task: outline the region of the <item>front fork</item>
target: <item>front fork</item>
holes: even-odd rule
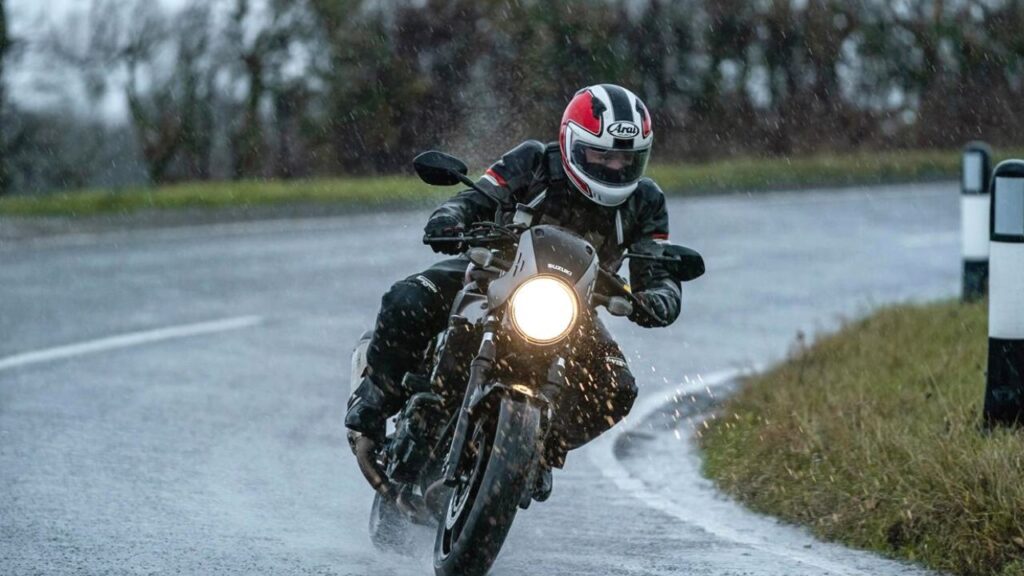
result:
[[[489,375],[496,356],[496,348],[494,340],[497,321],[496,317],[490,316],[485,322],[483,335],[478,353],[471,362],[469,375],[462,403],[458,411],[455,430],[447,458],[443,469],[445,485],[452,487],[457,484],[461,458],[465,448],[470,421],[470,409],[472,400],[477,390],[481,389]]]
[[[485,323],[479,351],[470,364],[470,369],[462,404],[459,409],[452,441],[443,469],[444,484],[451,487],[458,483],[461,463],[472,422],[472,409],[478,404],[484,387],[489,380],[496,356],[495,334],[498,324],[497,318],[491,316]],[[509,388],[516,394],[539,401],[547,406],[543,413],[542,430],[550,430],[551,408],[565,383],[565,358],[555,357],[548,370],[546,381],[539,393],[531,388],[520,385],[514,385]]]

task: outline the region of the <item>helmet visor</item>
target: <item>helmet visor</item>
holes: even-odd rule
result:
[[[650,148],[638,150],[623,150],[602,148],[580,142],[574,142],[572,148],[572,156],[573,164],[589,177],[602,183],[612,185],[626,185],[634,183],[641,178],[645,170],[648,159]]]

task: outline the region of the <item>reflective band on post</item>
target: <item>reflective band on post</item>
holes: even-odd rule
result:
[[[991,152],[988,146],[981,142],[971,142],[964,149],[962,160],[961,246],[963,263],[962,286],[962,299],[967,302],[983,298],[987,292],[989,271],[988,267],[990,231],[989,174],[991,159]]]
[[[961,182],[963,194],[989,194],[990,190],[991,160],[992,154],[991,149],[986,143],[978,141],[972,141],[965,146],[962,158],[962,178]]]
[[[1024,178],[1013,178],[997,177],[998,197],[997,208],[993,215],[993,234],[998,237],[1024,237]]]
[[[987,381],[983,416],[988,424],[1015,425],[1024,424],[1024,160],[1006,160],[995,168],[991,213],[989,326],[989,347]]]
[[[984,153],[974,150],[969,150],[963,155],[962,174],[962,190],[966,193],[972,193],[976,194],[983,193],[986,189],[984,182],[987,162]]]
[[[987,193],[982,195],[963,195],[961,200],[962,210],[962,253],[964,260],[979,261],[988,261],[990,236],[989,228],[990,206],[990,197]]]

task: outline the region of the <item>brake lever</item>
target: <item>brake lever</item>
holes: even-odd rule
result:
[[[627,317],[633,312],[633,305],[630,300],[622,296],[607,296],[602,294],[594,293],[591,298],[591,303],[595,306],[604,306],[612,316],[621,317]]]
[[[598,267],[599,273],[614,286],[618,288],[620,294],[610,297],[594,294],[607,301],[603,303],[607,309],[607,305],[613,297],[620,297],[630,304],[633,309],[638,308],[649,317],[654,318],[658,318],[657,314],[639,298],[625,287],[622,281],[615,275],[602,268]],[[625,315],[632,314],[633,310],[629,310]]]
[[[657,318],[657,316],[652,309],[639,298],[631,292],[624,290],[624,294],[621,296],[632,308],[626,315],[631,315],[634,309],[639,309],[651,318]]]

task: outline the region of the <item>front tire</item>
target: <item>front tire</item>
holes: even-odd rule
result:
[[[512,524],[529,476],[535,459],[535,449],[540,429],[540,410],[527,403],[503,397],[495,418],[482,418],[477,422],[471,441],[473,464],[469,476],[451,491],[445,515],[439,524],[434,549],[435,576],[482,576],[487,573],[497,556]]]

